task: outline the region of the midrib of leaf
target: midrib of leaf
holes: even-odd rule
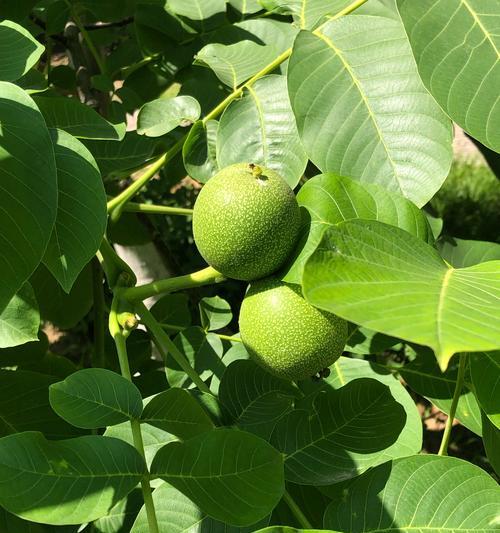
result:
[[[489,31],[486,29],[478,15],[468,2],[468,0],[461,0],[461,4],[465,6],[470,13],[474,20],[474,21],[484,34],[486,39],[487,39],[496,53],[497,57],[497,61],[500,60],[500,50],[496,46]]]
[[[334,365],[337,376],[339,379],[340,383],[342,386],[346,384],[346,381],[338,361],[336,361]],[[355,328],[354,331],[357,331],[357,328]]]
[[[264,115],[261,103],[254,89],[250,85],[248,88],[249,93],[252,97],[255,103],[257,110],[261,133],[262,141],[263,160],[267,166],[268,159],[267,138],[265,130],[265,125],[263,115]]]
[[[396,178],[401,194],[404,196],[404,190],[402,186],[398,172],[397,172],[395,163],[392,158],[388,147],[386,143],[370,104],[362,88],[359,80],[350,66],[344,57],[340,49],[336,47],[332,40],[321,32],[319,31],[313,33],[316,35],[326,43],[340,59],[345,69],[351,77],[363,101],[380,140],[381,144],[382,144],[387,155],[388,160],[393,170],[394,177]]]
[[[446,291],[449,285],[451,276],[454,269],[449,267],[444,274],[440,292],[439,297],[436,315],[436,334],[437,344],[439,348],[441,355],[448,356],[448,353],[443,353],[442,334],[442,317],[445,300]]]
[[[185,478],[198,480],[199,479],[211,479],[215,478],[220,479],[235,477],[239,477],[241,475],[249,472],[253,472],[267,467],[273,463],[269,461],[255,467],[251,467],[233,472],[227,473],[223,473],[207,475],[178,474],[173,474],[166,472],[159,472],[157,477],[167,477],[172,478],[185,479]]]
[[[306,6],[307,0],[302,0],[300,17],[301,23],[301,28],[304,29],[306,28],[306,15],[305,10],[306,12]]]
[[[83,397],[77,394],[73,393],[69,393],[65,391],[59,390],[58,393],[63,394],[69,398],[74,400],[76,399],[83,402],[100,407],[103,407],[112,411],[122,414],[128,418],[130,415],[129,413],[124,411],[120,408],[117,408],[108,404],[101,403],[96,399],[90,399],[87,397]]]
[[[322,432],[319,438],[315,439],[302,448],[298,449],[292,453],[286,455],[285,460],[287,460],[291,457],[298,453],[300,453],[304,450],[312,446],[314,446],[320,441],[330,437],[332,435],[336,434],[341,429],[349,425],[360,416],[370,409],[371,409],[373,404],[377,402],[382,396],[382,393],[378,397],[373,399],[370,404],[360,411],[357,412],[355,416],[345,421],[345,423],[335,427],[335,429],[326,434]],[[315,413],[319,418],[319,412],[315,409]]]

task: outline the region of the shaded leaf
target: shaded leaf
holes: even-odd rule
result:
[[[95,110],[73,98],[34,96],[36,104],[42,113],[46,122],[49,127],[58,128],[64,130],[75,137],[87,139],[116,140],[122,140],[125,134],[125,123],[115,125],[109,122],[98,114]]]
[[[159,322],[185,328],[189,327],[192,322],[191,314],[189,308],[189,299],[187,295],[182,293],[178,293],[174,294],[168,294],[161,297],[151,308],[151,312]]]
[[[472,266],[481,263],[494,260],[500,260],[500,244],[491,242],[459,239],[455,238],[446,238],[438,241],[438,246],[441,256],[453,266],[458,268]]]
[[[59,199],[56,221],[43,259],[44,263],[66,292],[69,293],[80,272],[96,253],[101,243],[106,227],[107,217],[105,192],[97,166],[91,154],[81,142],[62,130],[51,130],[57,168]]]
[[[44,47],[34,39],[32,35],[23,27],[16,23],[9,20],[3,20],[0,24],[0,80],[7,81],[14,81],[22,77],[31,67],[35,65],[44,51]]]
[[[312,1],[308,0],[259,0],[263,7],[268,10],[282,14],[288,14],[293,15],[296,22],[302,29],[312,29],[319,25],[328,15],[332,15],[337,13],[350,4],[350,0],[316,0]]]
[[[0,244],[0,270],[2,274],[2,282],[0,286],[0,311],[2,310],[33,272],[43,256],[52,231],[57,212],[57,175],[51,139],[43,118],[33,101],[22,89],[9,83],[0,82],[0,121],[2,129],[0,140],[0,184],[2,191],[0,198],[0,223],[1,231]]]
[[[344,497],[332,502],[325,512],[324,526],[336,531],[353,533],[386,531],[391,532],[419,529],[435,533],[451,530],[457,532],[478,530],[484,533],[496,531],[500,503],[500,489],[494,480],[478,467],[457,458],[428,455],[417,455],[388,463],[366,473],[349,486]]]
[[[178,388],[171,388],[157,395],[149,401],[144,410],[141,421],[161,429],[182,439],[188,439],[197,435],[213,429],[214,425],[208,415],[194,397],[187,390]]]
[[[444,370],[453,354],[458,352],[492,350],[500,347],[500,260],[455,270],[447,266],[435,249],[414,236],[398,228],[374,221],[355,220],[344,222],[327,231],[320,246],[307,262],[304,272],[303,283],[305,297],[310,303],[353,322],[396,337],[429,346],[434,350],[440,366]]]
[[[476,397],[481,408],[495,426],[500,429],[500,350],[495,352],[477,353],[471,354],[469,363],[472,382]]]
[[[0,438],[0,504],[14,514],[32,521],[56,525],[69,524],[78,524],[104,516],[118,501],[124,497],[137,485],[145,471],[144,461],[135,449],[120,440],[99,436],[87,436],[56,442],[47,441],[39,432],[27,432]]]
[[[271,442],[285,454],[285,476],[287,481],[308,485],[327,485],[355,477],[369,468],[387,461],[385,452],[397,439],[405,425],[406,415],[402,406],[394,400],[388,387],[375,380],[367,378],[359,378],[348,383],[338,390],[325,390],[316,395],[309,410],[299,408],[279,421],[272,435]]]
[[[330,171],[349,176],[363,182],[375,182],[390,190],[401,194],[420,206],[424,205],[442,185],[449,171],[452,155],[451,145],[452,137],[451,123],[424,87],[418,75],[404,29],[400,22],[386,18],[359,15],[331,21],[322,27],[321,33],[301,32],[295,41],[288,69],[288,89],[302,143],[311,161],[323,172]]]
[[[96,368],[89,368],[73,373],[64,380],[50,386],[49,391],[50,402],[53,409],[65,420],[77,427],[91,429],[114,425],[130,419],[137,419],[141,416],[142,408],[142,399],[139,391],[130,381],[112,371]]]
[[[500,474],[500,429],[492,423],[490,419],[483,413],[482,414],[483,442],[487,457],[492,467],[498,476]]]
[[[222,329],[230,323],[232,319],[232,313],[231,308],[228,302],[219,296],[215,296],[213,297],[205,297],[200,300],[199,304],[200,316],[202,327],[206,330],[215,330]]]
[[[195,123],[191,128],[182,149],[183,159],[186,170],[192,178],[203,183],[207,181],[217,172],[218,166],[216,156],[216,139],[218,126],[218,122],[214,120],[207,121],[205,125],[201,120]]]
[[[284,488],[282,455],[265,441],[249,433],[235,430],[221,429],[202,434],[182,443],[171,443],[162,448],[156,455],[151,468],[151,474],[160,477],[174,486],[211,517],[229,524],[243,526],[252,524],[268,515],[281,498]]]

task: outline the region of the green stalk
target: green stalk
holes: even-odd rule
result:
[[[115,342],[122,376],[132,382],[132,378],[129,366],[126,343],[126,336],[121,329],[117,319],[117,301],[116,297],[113,301],[109,319],[109,330]],[[142,493],[148,521],[150,533],[159,533],[159,531],[153,499],[149,479],[149,471],[142,477],[141,482]],[[140,423],[137,419],[132,419],[130,422],[134,445],[139,454],[143,457],[144,461],[146,461]]]
[[[141,177],[136,180],[128,187],[114,198],[107,203],[107,207],[108,213],[111,213],[112,217],[116,219],[120,214],[124,204],[140,190],[157,172],[181,150],[187,136],[185,136],[180,139],[166,152],[161,156],[145,171]]]
[[[312,529],[313,527],[309,521],[300,508],[286,489],[283,495],[283,499],[286,503],[299,523],[302,528],[308,529]]]
[[[159,280],[140,286],[126,288],[120,291],[120,296],[130,301],[142,301],[150,297],[166,293],[170,293],[176,291],[220,282],[225,280],[224,276],[210,266],[194,273],[176,277]]]
[[[212,394],[209,388],[197,373],[190,365],[188,361],[162,328],[150,311],[141,303],[136,306],[137,313],[141,318],[142,321],[151,334],[154,342],[165,361],[168,351],[180,367],[196,385],[200,391],[207,393]]]
[[[106,73],[106,67],[104,61],[102,57],[96,48],[88,33],[72,5],[68,0],[64,0],[70,9],[72,17],[81,34],[83,39],[87,45],[88,48],[95,60],[98,66],[101,73],[104,74]]]
[[[91,366],[105,368],[105,310],[104,299],[103,276],[103,272],[98,260],[95,257],[92,262],[93,291],[94,331],[94,359]]]
[[[193,214],[193,209],[150,204],[145,203],[141,203],[127,202],[123,207],[122,212],[136,212],[152,214],[179,215],[185,216],[189,216]]]
[[[136,277],[132,270],[124,260],[120,258],[105,236],[101,243],[97,256],[106,275],[110,289],[114,289],[117,284],[121,285],[132,286],[137,282]]]
[[[174,325],[165,323],[161,323],[160,326],[164,329],[168,331],[178,332],[182,331],[186,329],[185,327],[179,326]],[[232,336],[217,333],[211,332],[213,333],[223,340],[227,340],[233,342],[243,342],[240,338]]]
[[[466,364],[466,353],[461,353],[459,356],[459,364],[457,378],[449,414],[446,423],[438,454],[444,456],[448,455],[447,451],[457,407],[464,383]]]
[[[333,16],[329,18],[327,22],[337,19],[341,17],[349,14],[357,9],[367,2],[367,0],[356,0],[349,5],[345,8],[337,13]],[[321,28],[324,24],[320,27]]]

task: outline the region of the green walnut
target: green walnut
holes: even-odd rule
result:
[[[300,287],[283,282],[275,278],[272,277],[252,282],[242,303],[239,320],[241,338],[251,357],[269,372],[281,378],[295,381],[313,377],[327,376],[325,370],[337,360],[342,353],[347,340],[347,322],[333,314],[322,311],[311,305],[303,298]]]
[[[298,236],[300,224],[300,210],[293,191],[280,175],[274,171],[251,164],[236,164],[225,168],[210,179],[200,192],[194,207],[193,220],[194,239],[199,251],[207,263],[227,277],[249,281],[267,276],[277,271],[283,264],[292,251]]]

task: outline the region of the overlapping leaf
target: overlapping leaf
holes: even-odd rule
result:
[[[402,406],[395,401],[388,387],[373,379],[361,378],[348,383],[338,390],[325,390],[316,395],[311,409],[297,409],[280,420],[274,430],[271,441],[277,448],[285,454],[285,476],[287,480],[296,483],[310,485],[327,485],[355,477],[370,467],[386,461],[385,452],[398,438],[405,425],[406,414]]]
[[[350,0],[259,0],[262,5],[268,10],[281,14],[289,14],[293,15],[296,22],[302,29],[313,29],[329,15],[334,15],[350,4]]]
[[[138,121],[137,132],[141,135],[145,135],[149,137],[158,137],[170,132],[178,126],[182,125],[187,126],[199,119],[201,111],[200,105],[197,100],[189,96],[179,96],[172,98],[161,98],[146,103],[141,109],[138,116]]]
[[[81,142],[62,130],[51,130],[57,168],[59,200],[56,221],[43,259],[44,263],[66,292],[69,293],[75,281],[82,270],[95,254],[101,243],[106,226],[107,217],[105,192],[98,168],[90,152]]]
[[[183,146],[182,152],[185,167],[190,176],[198,181],[204,183],[214,175],[218,170],[218,166],[216,156],[216,139],[218,126],[218,122],[214,120],[210,120],[205,124],[200,120],[193,125]]]
[[[337,314],[346,319],[374,330],[431,347],[434,351],[442,369],[445,370],[452,355],[457,352],[494,350],[500,346],[500,261],[492,261],[466,268],[456,269],[447,266],[435,249],[414,236],[398,228],[374,221],[355,220],[344,222],[327,231],[321,244],[308,261],[304,270],[303,285],[305,297],[314,305]]]
[[[495,260],[500,260],[500,244],[491,242],[471,240],[466,240],[454,238],[441,239],[438,243],[438,248],[442,257],[454,267],[466,267],[485,262]]]
[[[498,88],[500,84],[500,34],[498,30],[500,22],[500,4],[494,0],[424,0],[417,2],[410,0],[397,0],[398,8],[409,38],[422,80],[436,100],[452,119],[479,141],[495,151],[500,152],[500,102],[498,98]]]
[[[282,175],[292,188],[296,186],[304,172],[307,162],[307,157],[302,147],[288,97],[285,77],[277,75],[271,75],[262,78],[246,90],[247,94],[241,99],[232,103],[225,111],[221,118],[216,139],[218,165],[222,168],[234,163],[250,161],[275,170]]]
[[[284,281],[300,284],[305,263],[319,244],[326,229],[345,220],[358,218],[378,220],[399,227],[432,244],[433,240],[431,229],[423,214],[412,202],[397,194],[387,191],[379,185],[367,183],[361,184],[348,178],[331,173],[327,173],[312,178],[301,188],[297,196],[298,203],[308,211],[303,210],[301,234],[293,256],[290,260],[283,276]]]
[[[500,429],[500,351],[493,352],[479,353],[470,355],[470,370],[472,382],[477,400],[485,413],[494,425]]]
[[[44,50],[44,47],[34,39],[32,35],[23,27],[9,20],[3,20],[0,24],[0,80],[5,81],[13,81],[22,77],[37,62]]]
[[[0,225],[0,270],[2,274],[2,282],[0,286],[0,310],[2,310],[32,273],[41,260],[50,237],[56,216],[57,206],[57,175],[51,139],[43,118],[30,97],[20,87],[4,82],[0,82],[0,120],[2,131],[0,139]]]
[[[141,421],[161,429],[182,439],[187,439],[210,430],[214,428],[214,424],[201,406],[193,396],[188,391],[178,388],[171,388],[157,395],[149,401],[144,410]]]
[[[479,467],[455,458],[426,455],[420,455],[393,461],[368,472],[351,484],[343,497],[331,503],[325,514],[324,527],[340,532],[357,533],[382,532],[395,533],[399,531],[424,530],[430,533],[440,533],[444,531],[493,533],[498,527],[498,516],[500,512],[500,489],[495,481]]]
[[[162,448],[156,455],[151,468],[152,475],[160,477],[182,492],[211,517],[232,525],[245,526],[253,524],[268,515],[280,500],[284,490],[283,461],[281,454],[265,441],[249,433],[235,430],[221,429],[199,435],[182,443],[171,443]]]
[[[108,370],[96,368],[90,368],[81,370],[68,376],[65,380],[51,385],[49,390],[51,406],[64,419],[77,427],[92,429],[118,424],[132,418],[139,418],[142,411],[142,400],[138,389],[128,380],[116,373]]]
[[[107,513],[115,503],[125,496],[137,485],[145,471],[144,461],[135,449],[120,440],[99,436],[88,436],[56,442],[47,441],[39,432],[25,432],[0,438],[0,504],[9,511],[21,517],[37,522],[57,525],[68,524],[78,524],[99,518]]]
[[[249,527],[243,527],[231,526],[215,520],[202,511],[198,506],[178,490],[166,483],[164,483],[154,491],[153,498],[159,530],[171,533],[180,533],[197,530],[218,533],[253,533],[256,528],[265,526],[269,521],[269,516]],[[143,507],[137,517],[130,533],[149,533],[149,527],[145,508]]]
[[[363,182],[375,182],[410,199],[419,206],[424,205],[440,187],[447,175],[451,164],[451,126],[449,120],[426,90],[419,77],[404,30],[400,22],[386,17],[359,16],[345,17],[329,22],[317,33],[302,31],[295,41],[288,69],[288,87],[292,108],[296,117],[299,134],[309,158],[323,172],[330,171],[349,176]]]
[[[231,322],[232,318],[232,313],[231,308],[228,302],[219,296],[215,296],[213,297],[205,297],[200,300],[199,304],[200,316],[202,327],[206,330],[218,330],[223,328]]]

